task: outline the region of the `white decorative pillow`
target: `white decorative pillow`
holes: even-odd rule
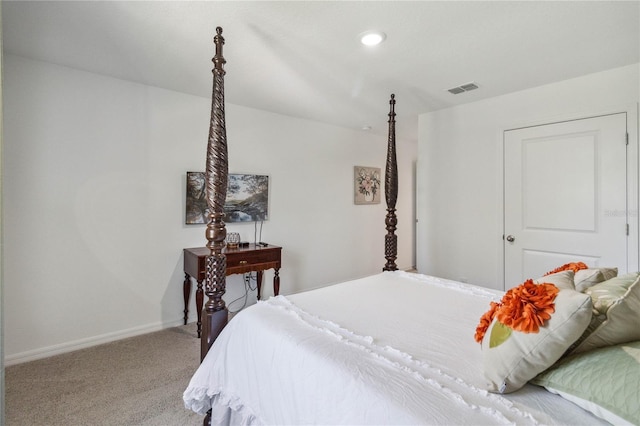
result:
[[[618,270],[617,268],[590,268],[577,271],[574,278],[575,289],[578,291],[583,292],[590,287],[601,282],[608,280],[617,276]]]
[[[616,277],[588,288],[585,293],[591,297],[593,306],[593,317],[587,330],[571,353],[579,353],[598,348],[636,340],[640,340],[640,272],[637,272]]]
[[[554,313],[539,327],[538,332],[526,333],[512,330],[498,321],[499,316],[497,313],[483,336],[482,342],[484,373],[489,383],[489,390],[493,392],[508,393],[516,391],[537,375],[555,363],[565,352],[572,343],[579,338],[589,324],[592,309],[590,296],[570,289],[560,289],[554,300]],[[481,320],[481,323],[489,317],[486,313]]]
[[[546,283],[550,283],[555,285],[560,289],[566,289],[573,290],[575,289],[574,282],[574,271],[570,270],[567,270],[555,273],[544,276],[533,281],[537,284]]]

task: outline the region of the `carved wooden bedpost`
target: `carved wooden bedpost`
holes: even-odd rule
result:
[[[388,144],[385,174],[385,196],[387,207],[387,213],[385,221],[387,233],[385,236],[385,257],[387,261],[382,271],[392,271],[397,270],[397,266],[395,262],[397,257],[397,237],[395,234],[397,224],[396,209],[396,205],[398,189],[398,178],[395,139],[395,94],[391,95],[390,103],[388,139]]]
[[[226,196],[228,175],[228,165],[224,97],[224,63],[223,50],[224,40],[221,27],[217,27],[214,39],[215,47],[213,77],[213,88],[210,127],[208,140],[205,177],[206,181],[206,196],[210,214],[206,231],[207,247],[211,250],[205,262],[205,293],[208,299],[203,309],[202,315],[201,360],[203,359],[216,338],[228,322],[228,313],[222,296],[225,292],[226,280],[226,255],[222,252],[225,244],[226,234],[226,229],[224,221],[224,205]]]

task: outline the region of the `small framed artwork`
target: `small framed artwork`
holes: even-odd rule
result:
[[[380,204],[381,180],[381,169],[376,167],[354,166],[354,204]]]

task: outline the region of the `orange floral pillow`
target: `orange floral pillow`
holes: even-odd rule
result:
[[[563,271],[572,270],[576,274],[579,270],[588,269],[588,267],[585,263],[581,262],[572,262],[563,265],[553,270],[546,273],[545,276],[553,274],[559,272]]]
[[[546,283],[536,284],[533,280],[528,280],[521,285],[506,292],[500,302],[491,302],[489,310],[482,316],[476,329],[475,340],[481,343],[483,356],[484,374],[488,382],[487,387],[491,392],[508,393],[518,390],[534,377],[554,364],[581,335],[589,324],[592,309],[591,298],[587,295],[570,288],[558,288],[555,284]],[[574,272],[567,271],[572,277]]]

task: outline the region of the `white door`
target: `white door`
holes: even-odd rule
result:
[[[504,138],[504,251],[505,289],[513,287],[528,279],[541,277],[546,272],[568,262],[582,261],[590,266],[616,266],[622,272],[627,272],[627,209],[626,166],[627,144],[626,113],[616,114],[505,131]]]

